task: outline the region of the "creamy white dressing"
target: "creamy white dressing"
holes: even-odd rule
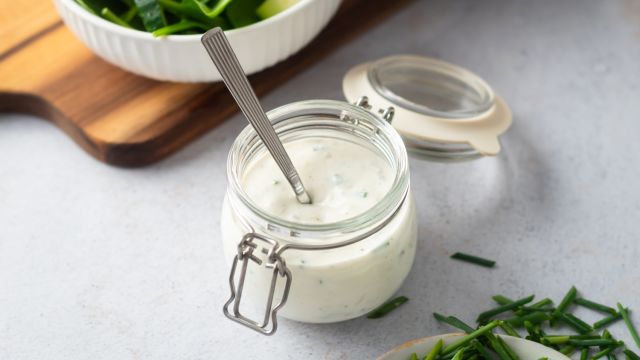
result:
[[[386,195],[392,184],[395,176],[386,160],[361,146],[347,141],[321,138],[317,139],[304,139],[288,143],[286,147],[307,191],[312,197],[313,203],[309,205],[301,204],[296,200],[292,189],[270,155],[265,153],[251,165],[244,175],[242,186],[249,197],[263,210],[280,218],[300,223],[311,224],[333,223],[359,215],[372,207]]]
[[[394,218],[381,230],[374,235],[353,244],[335,249],[309,251],[289,250],[282,254],[293,278],[289,299],[279,314],[295,320],[307,322],[332,322],[345,320],[363,315],[381,304],[394,294],[407,276],[415,257],[416,234],[415,208],[410,194]],[[271,215],[297,223],[312,224],[328,224],[351,218],[369,210],[389,192],[396,175],[387,161],[371,149],[345,140],[330,138],[305,138],[285,143],[285,147],[298,171],[307,190],[313,198],[313,205],[298,204],[291,188],[269,154],[258,156],[247,168],[241,181],[243,189],[251,200],[260,208]],[[226,257],[231,260],[236,254],[238,242],[249,230],[244,219],[226,199],[223,207],[221,224]],[[245,282],[243,300],[263,304],[270,281],[270,273],[256,266],[251,268]],[[280,238],[279,241],[305,242],[300,238]],[[345,235],[328,241],[345,240],[354,235]],[[281,233],[273,232],[272,237],[282,237]]]

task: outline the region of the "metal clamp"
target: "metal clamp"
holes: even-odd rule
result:
[[[395,109],[392,105],[386,109],[381,109],[383,108],[378,109],[378,112],[382,118],[389,123],[391,123],[393,119],[395,113]],[[370,111],[372,107],[367,96],[362,96],[353,104],[363,108]]]
[[[229,300],[225,303],[223,310],[224,314],[230,319],[244,325],[265,335],[272,335],[277,330],[277,320],[276,316],[277,312],[286,302],[290,288],[292,275],[279,253],[279,244],[274,240],[266,238],[255,233],[249,233],[244,235],[238,246],[238,252],[233,261],[229,280],[231,293]],[[250,261],[258,265],[263,265],[267,268],[273,269],[271,283],[267,300],[266,310],[262,322],[255,321],[241,314],[240,309],[240,304],[248,266]],[[279,279],[284,279],[285,283],[282,297],[278,304],[273,307],[273,302],[277,284]],[[237,266],[240,261],[242,264],[236,290],[235,277]],[[266,255],[266,261],[262,260],[253,253],[258,250]],[[232,303],[233,305],[232,313],[228,310]],[[262,242],[262,247],[255,240]]]

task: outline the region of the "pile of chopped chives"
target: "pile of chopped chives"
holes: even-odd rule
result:
[[[518,337],[523,333],[526,339],[537,342],[569,356],[579,354],[580,360],[598,359],[617,360],[617,356],[624,356],[626,360],[640,360],[640,356],[625,345],[623,341],[618,340],[605,328],[617,321],[623,320],[636,346],[640,349],[640,338],[628,315],[629,310],[619,303],[614,308],[580,297],[576,288],[572,287],[557,306],[547,297],[535,303],[533,295],[516,300],[510,299],[502,295],[492,297],[498,306],[481,313],[476,320],[478,326],[474,328],[455,317],[434,313],[434,317],[439,321],[464,331],[467,335],[446,345],[441,341],[428,353],[420,357],[415,353],[411,355],[410,360],[480,360],[484,359],[501,360],[519,360],[518,355],[504,342],[495,330],[499,329],[506,335]],[[588,324],[569,311],[574,306],[580,306],[604,314],[603,318],[593,324]],[[548,331],[557,323],[562,323],[573,329],[574,333],[560,334],[549,334]]]

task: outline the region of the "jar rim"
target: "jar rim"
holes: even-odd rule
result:
[[[319,224],[304,223],[292,221],[275,216],[263,210],[250,198],[241,185],[242,176],[240,162],[240,155],[252,145],[264,148],[255,131],[250,125],[244,128],[235,140],[230,150],[227,165],[227,178],[229,186],[228,196],[239,201],[248,210],[244,215],[255,216],[255,220],[286,229],[287,233],[283,240],[297,244],[296,238],[304,238],[306,243],[313,239],[330,237],[337,232],[342,234],[362,231],[383,221],[394,214],[397,209],[402,205],[409,188],[409,178],[408,155],[402,139],[393,127],[386,121],[372,113],[360,107],[339,101],[331,100],[305,100],[284,105],[267,112],[268,116],[280,136],[287,120],[313,115],[328,115],[336,117],[333,121],[341,119],[346,115],[362,121],[355,121],[356,126],[367,124],[374,126],[375,135],[385,139],[393,164],[389,164],[396,170],[396,175],[390,188],[381,200],[372,207],[362,213],[352,217],[335,222]],[[296,120],[296,124],[302,125],[303,120]],[[247,159],[244,163],[250,163],[252,159]],[[328,245],[326,241],[322,241],[324,245]],[[343,119],[340,123],[347,124]]]

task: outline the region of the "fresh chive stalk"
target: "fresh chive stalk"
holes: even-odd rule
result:
[[[502,295],[496,295],[492,297],[493,300],[500,305],[504,305],[514,302],[511,299]]]
[[[567,335],[564,335],[560,336],[546,336],[541,339],[550,344],[555,345],[565,344],[565,343],[569,342],[570,338],[571,337]]]
[[[586,339],[582,340],[576,339],[569,339],[568,342],[573,345],[575,346],[582,347],[605,346],[609,346],[617,344],[617,341],[612,339]]]
[[[589,300],[584,298],[577,298],[573,301],[577,304],[590,309],[592,310],[599,311],[613,315],[617,315],[617,311],[614,308],[598,303]]]
[[[529,321],[533,324],[537,324],[545,321],[551,318],[549,315],[542,312],[536,312],[528,314],[521,316],[516,316],[505,319],[504,321],[508,323],[513,326],[523,326],[525,321]]]
[[[618,312],[620,313],[626,326],[627,326],[629,332],[637,347],[640,348],[640,337],[638,333],[630,319],[629,315],[628,314],[628,310],[625,308],[619,303],[617,303]]]
[[[462,330],[466,333],[470,333],[474,331],[474,329],[462,321],[457,318],[453,316],[447,316],[437,313],[433,313],[433,315],[438,321],[443,322],[461,330]]]
[[[616,315],[612,315],[602,319],[594,323],[593,326],[594,329],[599,329],[603,327],[607,326],[623,318],[621,313],[617,313]]]
[[[467,254],[459,252],[457,252],[450,257],[453,259],[459,260],[490,268],[494,266],[496,262],[495,261],[486,259],[472,255]]]
[[[587,348],[585,348],[581,350],[580,360],[587,360],[588,358],[589,353],[589,349]]]
[[[556,309],[554,313],[555,318],[560,316],[560,314],[564,313],[574,300],[576,297],[577,293],[577,289],[573,285],[571,288],[564,297]]]
[[[521,299],[508,304],[502,305],[490,310],[484,312],[479,315],[477,319],[477,322],[481,323],[497,315],[517,308],[523,305],[532,301],[535,295],[531,295]]]
[[[493,329],[498,326],[499,322],[498,320],[495,320],[486,325],[479,328],[471,333],[460,339],[450,344],[444,348],[443,353],[445,354],[450,353],[469,343],[472,340],[491,331]]]
[[[622,352],[625,354],[627,360],[640,360],[640,356],[639,356],[632,351],[628,349],[626,349]]]
[[[436,358],[440,353],[442,349],[444,344],[442,339],[441,338],[426,356],[425,356],[423,360],[435,360]]]
[[[568,313],[560,313],[560,319],[564,321],[568,325],[572,327],[580,333],[583,334],[589,333],[593,330],[591,326],[582,320],[578,318],[572,314]]]
[[[508,335],[516,337],[520,337],[519,333],[508,323],[506,322],[502,321],[499,323],[499,327]]]
[[[480,354],[483,359],[492,360],[496,359],[495,358],[485,347],[482,343],[476,339],[475,339],[470,342],[471,346]],[[433,359],[428,359],[431,360]]]
[[[367,316],[370,319],[375,319],[380,318],[385,316],[410,300],[404,296],[400,296],[391,300],[370,312]]]
[[[511,359],[516,360],[520,360],[518,356],[504,341],[501,337],[497,336],[498,341],[500,344],[505,350]]]

